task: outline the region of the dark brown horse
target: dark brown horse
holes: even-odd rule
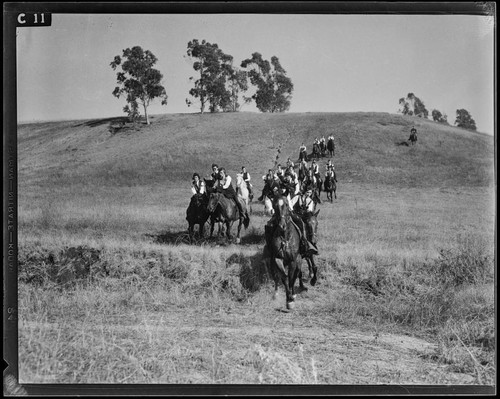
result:
[[[334,156],[335,146],[334,141],[333,139],[329,139],[327,143],[327,149],[330,157]]]
[[[334,196],[336,200],[337,199],[336,194],[336,183],[333,177],[334,176],[327,175],[325,176],[324,187],[324,191],[326,192],[327,196],[327,200],[330,200],[330,202],[333,202],[333,199],[332,192]]]
[[[412,132],[410,135],[409,139],[408,139],[411,143],[411,145],[414,145],[417,141],[417,136],[416,132]]]
[[[300,237],[299,230],[292,220],[287,199],[282,196],[278,196],[274,199],[273,206],[277,223],[273,231],[266,233],[266,246],[265,251],[270,259],[270,268],[275,284],[275,297],[277,292],[279,281],[283,283],[286,293],[286,305],[287,309],[293,309],[295,296],[294,289],[295,282],[300,272],[300,263],[302,259],[299,253]]]
[[[219,209],[221,213],[218,213],[216,221],[220,221],[225,224],[227,240],[231,238],[231,227],[235,221],[239,221],[237,230],[236,243],[240,243],[241,226],[243,225],[246,229],[249,224],[249,219],[248,215],[241,215],[235,202],[225,197],[223,193],[217,192],[212,192],[210,195],[207,209],[211,216],[214,216],[217,210]],[[245,210],[245,204],[243,200],[240,201],[244,210]],[[213,224],[212,226],[211,235],[213,231]]]
[[[198,235],[200,238],[203,237],[204,226],[208,219],[210,215],[207,208],[208,204],[208,196],[204,194],[196,194],[192,196],[192,197],[189,205],[186,212],[186,219],[188,222],[188,231],[190,238],[194,238],[194,229],[195,225],[199,225]]]
[[[319,159],[321,154],[320,145],[318,143],[314,143],[313,146],[312,157],[318,159]]]

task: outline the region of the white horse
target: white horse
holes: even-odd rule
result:
[[[251,212],[249,191],[247,185],[247,183],[243,180],[243,176],[241,173],[237,173],[239,174],[236,174],[236,185],[237,189],[236,189],[238,196],[244,200],[245,202],[246,208]]]
[[[264,197],[264,211],[266,215],[273,215],[274,213],[273,204],[272,206],[272,201],[269,197],[265,196]]]

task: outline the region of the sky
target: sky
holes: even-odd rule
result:
[[[187,43],[194,39],[216,43],[223,52],[232,56],[236,66],[257,51],[267,60],[276,55],[295,87],[289,112],[379,112],[398,113],[399,99],[412,92],[423,101],[430,114],[434,108],[448,116],[448,123],[454,124],[457,109],[467,109],[475,121],[478,131],[494,135],[495,102],[494,79],[494,22],[491,17],[474,15],[280,14],[53,14],[51,27],[17,28],[17,118],[19,122],[100,118],[122,116],[125,99],[113,97],[112,93],[116,85],[116,72],[110,66],[110,62],[125,49],[138,45],[154,54],[158,59],[156,67],[163,75],[163,84],[169,97],[167,106],[161,106],[159,99],[151,105],[147,112],[154,114],[199,112],[199,107],[186,105],[195,72],[187,55]],[[245,104],[241,111],[259,112],[253,104]]]

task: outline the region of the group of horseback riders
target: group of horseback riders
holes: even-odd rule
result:
[[[331,133],[325,140],[325,136],[315,138],[313,144],[313,150],[312,154],[317,157],[321,156],[325,156],[327,149],[333,156],[335,145],[335,141],[334,137]],[[303,142],[299,149],[299,160],[307,159],[307,148]]]
[[[246,212],[243,210],[242,205],[238,199],[237,194],[233,186],[231,176],[228,175],[224,167],[219,168],[217,164],[212,164],[212,172],[209,179],[201,180],[199,173],[194,173],[191,188],[193,195],[200,194],[204,194],[210,191],[218,192],[222,193],[225,197],[234,201],[241,215],[246,215]],[[249,186],[250,176],[246,171],[245,167],[242,167],[243,176],[247,175],[247,183]]]
[[[316,202],[321,202],[317,194],[322,182],[319,165],[315,159],[313,159],[311,165],[304,159],[301,160],[298,167],[299,173],[295,171],[293,162],[288,159],[286,169],[282,168],[281,164],[278,164],[276,170],[269,169],[267,174],[261,177],[265,182],[261,197],[257,198],[261,202],[265,196],[271,199],[276,195],[275,189],[279,194],[291,199],[300,194],[304,194],[310,187],[315,195]],[[326,166],[325,179],[330,178],[337,183],[335,167],[330,159]]]

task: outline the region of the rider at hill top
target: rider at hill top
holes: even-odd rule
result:
[[[241,215],[246,216],[246,212],[244,212],[242,206],[232,185],[232,180],[230,176],[226,174],[225,168],[220,168],[219,171],[220,179],[216,183],[216,192],[222,192],[225,197],[234,201]]]
[[[193,195],[200,194],[204,194],[206,191],[205,183],[204,182],[200,180],[200,177],[198,173],[194,173],[192,179],[193,179],[191,189]]]

